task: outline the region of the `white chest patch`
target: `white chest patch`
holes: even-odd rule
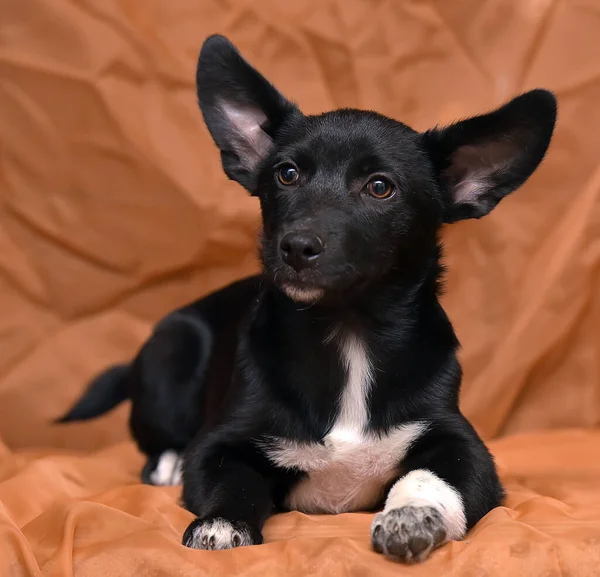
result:
[[[354,334],[346,334],[339,342],[342,359],[347,369],[347,382],[340,401],[338,415],[331,430],[321,443],[302,443],[284,438],[270,439],[264,443],[263,448],[270,459],[280,467],[299,470],[309,474],[289,494],[286,505],[290,508],[308,513],[338,513],[372,508],[382,497],[387,484],[398,474],[398,467],[410,447],[426,430],[428,424],[421,422],[408,423],[389,431],[385,436],[379,436],[365,431],[369,419],[368,408],[368,399],[373,379],[373,370],[364,341]]]

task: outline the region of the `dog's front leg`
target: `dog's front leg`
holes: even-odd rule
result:
[[[244,447],[235,448],[222,446],[212,448],[206,451],[193,453],[185,458],[184,473],[183,502],[187,508],[197,516],[184,533],[183,544],[191,548],[215,550],[263,543],[262,528],[273,507],[270,482],[252,466]]]
[[[504,494],[497,476],[493,460],[483,443],[465,419],[460,415],[451,422],[432,424],[429,430],[413,447],[401,465],[405,474],[391,487],[386,500],[384,510],[375,517],[371,527],[371,540],[374,550],[394,560],[411,563],[425,560],[432,550],[448,541],[462,539],[467,531],[493,508],[501,504]]]

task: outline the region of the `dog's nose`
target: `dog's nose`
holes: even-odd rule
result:
[[[323,244],[320,238],[314,234],[303,232],[292,232],[285,234],[280,243],[280,249],[284,261],[298,271],[304,268],[308,268],[314,264],[323,250]]]

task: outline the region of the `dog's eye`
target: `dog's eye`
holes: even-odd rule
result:
[[[384,199],[388,198],[392,196],[394,192],[394,188],[390,182],[381,178],[377,178],[370,181],[367,185],[367,190],[369,194],[373,197],[377,199]]]
[[[292,185],[298,180],[299,176],[299,172],[293,165],[289,164],[285,164],[277,169],[277,177],[280,183],[286,186]]]

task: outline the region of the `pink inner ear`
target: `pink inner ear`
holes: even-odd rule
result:
[[[474,178],[460,182],[459,184],[455,186],[453,195],[455,203],[475,204],[477,200],[488,188],[485,177],[478,178],[474,176]]]
[[[266,155],[274,143],[261,127],[267,122],[267,117],[263,111],[250,105],[235,105],[223,101],[220,106],[233,132],[232,139],[235,151],[246,166],[252,170]]]
[[[442,175],[452,191],[454,202],[471,204],[476,203],[479,197],[489,190],[490,184],[489,178],[496,172],[508,166],[513,159],[516,148],[513,143],[498,141],[479,145],[466,145],[458,148],[452,157],[451,165],[443,171]]]

